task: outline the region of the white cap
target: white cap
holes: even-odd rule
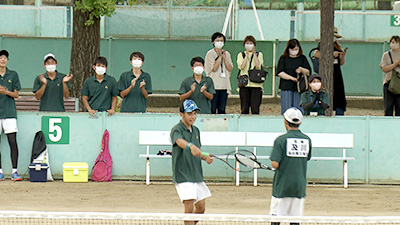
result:
[[[44,56],[44,61],[45,63],[48,58],[52,58],[56,61],[57,61],[56,56],[54,54],[50,53],[49,53]]]
[[[301,111],[293,106],[285,111],[283,115],[285,119],[289,122],[293,124],[300,124],[303,116]]]

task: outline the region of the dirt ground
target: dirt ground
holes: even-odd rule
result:
[[[382,109],[376,110],[378,109],[356,108],[352,107],[348,107],[346,112],[345,113],[346,116],[364,116],[368,115],[373,116],[384,116],[383,106],[382,105]],[[273,103],[269,103],[267,104],[262,104],[260,108],[260,115],[280,115],[280,104]],[[146,112],[161,113],[177,113],[179,109],[176,107],[148,107]],[[240,114],[240,105],[228,105],[226,109],[226,113],[229,114]]]
[[[115,212],[152,212],[183,213],[183,207],[177,195],[173,184],[166,182],[154,183],[146,187],[145,182],[122,181],[116,181],[109,183],[98,183],[94,182],[84,183],[65,183],[59,181],[44,183],[32,183],[28,181],[16,182],[8,180],[0,183],[0,189],[3,197],[0,203],[0,210],[70,211]],[[307,189],[307,195],[305,203],[305,215],[316,216],[393,216],[400,214],[400,186],[367,185],[351,186],[346,190],[339,185],[309,185]],[[217,184],[208,183],[213,196],[206,201],[206,213],[231,214],[253,214],[268,215],[272,185],[264,184],[257,187],[244,185],[237,187],[230,183]]]

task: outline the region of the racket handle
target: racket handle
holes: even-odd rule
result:
[[[210,156],[210,153],[206,152],[202,152],[202,155],[206,156]]]

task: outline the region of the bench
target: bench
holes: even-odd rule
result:
[[[269,159],[269,156],[257,155],[257,147],[272,147],[275,139],[284,133],[272,132],[215,132],[203,131],[201,134],[201,138],[202,146],[232,146],[237,150],[241,147],[253,147],[253,151],[258,159]],[[327,148],[342,149],[342,156],[334,157],[319,157],[313,156],[310,160],[319,161],[343,161],[343,178],[344,188],[348,188],[348,166],[347,161],[356,159],[353,157],[347,157],[346,149],[353,148],[353,134],[314,133],[306,134],[311,138],[313,149],[318,148]],[[161,156],[154,154],[150,154],[150,146],[171,146],[170,135],[170,131],[139,131],[139,145],[146,145],[146,154],[140,154],[139,157],[146,158],[146,184],[150,185],[150,158],[171,158],[171,156]],[[239,172],[235,172],[235,176],[236,186],[239,186]],[[257,170],[254,170],[254,186],[257,186]],[[239,167],[238,162],[236,162],[236,168]]]
[[[307,133],[311,140],[313,149],[320,148],[331,148],[338,149],[342,150],[342,155],[337,157],[322,157],[312,156],[310,160],[317,161],[343,161],[343,182],[344,188],[348,188],[348,165],[347,161],[356,159],[353,157],[347,157],[346,149],[353,148],[353,134],[324,133]],[[257,147],[273,147],[274,141],[277,137],[284,133],[258,132],[247,132],[247,146],[252,146],[253,148],[254,154],[256,154],[258,159],[269,159],[269,156],[261,156],[257,155]],[[257,186],[257,170],[254,170],[254,186]],[[315,151],[311,152],[314,156]]]
[[[170,131],[139,131],[139,145],[146,145],[146,154],[140,154],[139,157],[146,158],[146,184],[149,185],[150,183],[150,158],[172,158],[168,155],[164,156],[162,155],[150,154],[150,146],[172,146],[170,138]],[[236,151],[239,147],[244,147],[246,143],[246,132],[216,132],[202,131],[201,134],[201,142],[202,146],[229,147],[235,147]],[[239,180],[239,174],[237,171],[236,177],[237,183]]]
[[[40,100],[37,100],[35,96],[19,96],[19,97],[15,99],[16,107],[17,111],[39,111]],[[77,111],[79,102],[78,103],[78,99],[71,97],[67,98],[64,98],[64,104],[66,112],[72,112]]]

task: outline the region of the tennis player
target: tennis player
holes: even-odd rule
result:
[[[205,213],[205,199],[211,196],[211,193],[203,180],[203,174],[201,160],[205,160],[210,165],[213,161],[212,157],[201,155],[201,149],[200,133],[199,129],[193,125],[197,117],[197,111],[200,110],[193,100],[188,99],[183,101],[180,107],[180,115],[182,118],[180,122],[172,128],[170,135],[172,143],[172,161],[173,181],[179,196],[184,205],[184,213]],[[185,224],[196,224],[198,221],[185,221]]]
[[[293,107],[286,110],[283,115],[284,119],[284,123],[287,133],[280,136],[274,141],[274,144],[270,159],[272,162],[272,167],[276,169],[276,170],[273,180],[273,186],[270,210],[271,215],[278,216],[302,216],[304,207],[304,199],[306,195],[306,179],[307,163],[311,157],[311,139],[299,130],[303,115],[299,109]],[[272,223],[272,225],[277,225],[280,223]]]

